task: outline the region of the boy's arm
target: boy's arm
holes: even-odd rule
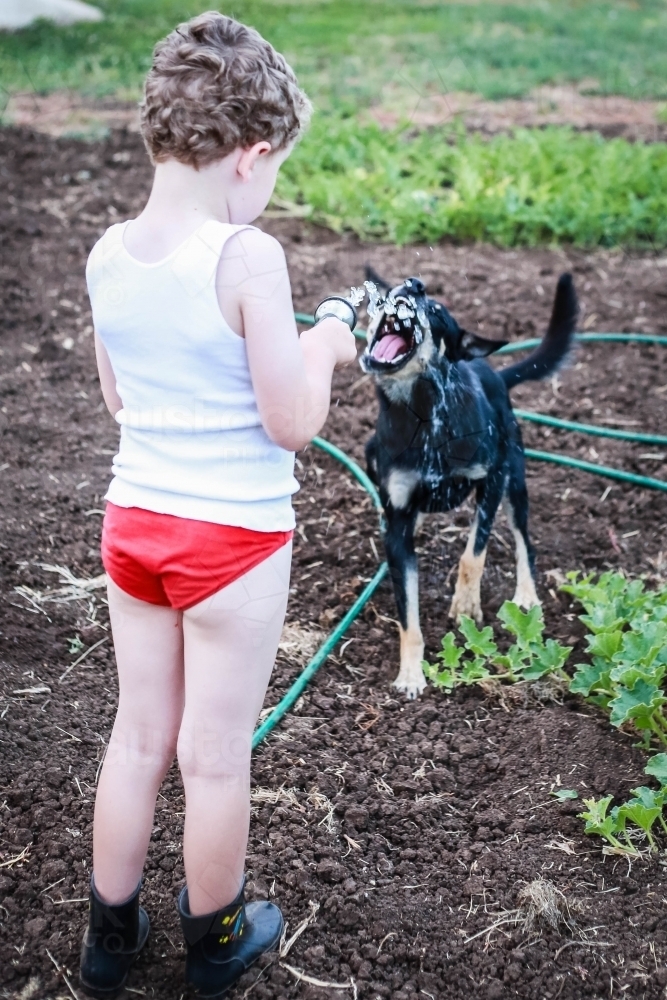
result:
[[[356,342],[349,328],[339,320],[327,318],[299,337],[295,323],[289,278],[283,249],[277,240],[255,229],[240,232],[229,241],[222,256],[218,277],[218,296],[225,313],[235,299],[240,308],[251,376],[263,426],[273,441],[288,450],[297,450],[305,446],[324,424],[329,411],[332,375],[335,367],[349,363],[356,358]]]
[[[107,351],[99,335],[95,331],[95,350],[102,393],[107,407],[113,418],[123,407],[123,403],[117,391],[115,377]]]

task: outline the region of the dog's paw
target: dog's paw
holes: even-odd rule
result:
[[[405,694],[409,700],[413,700],[417,698],[425,688],[427,684],[422,668],[419,666],[407,670],[401,669],[392,686],[399,691]]]
[[[536,606],[541,606],[541,602],[536,592],[532,578],[527,581],[517,586],[512,602],[527,611]]]
[[[483,621],[483,615],[479,598],[469,592],[464,592],[461,594],[454,594],[448,614],[448,617],[459,623],[461,616],[466,616],[473,619],[478,627],[482,625]]]

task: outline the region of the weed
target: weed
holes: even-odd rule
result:
[[[551,791],[550,794],[556,798],[560,803],[568,800],[575,800],[579,797],[577,791],[573,789],[558,788]]]
[[[286,623],[283,628],[278,649],[292,661],[301,664],[311,659],[326,637],[325,633],[315,628],[306,628],[294,623]]]
[[[300,804],[296,788],[287,788],[281,786],[275,789],[260,787],[252,788],[250,797],[252,806],[259,806],[264,804],[275,805],[283,805],[301,812],[305,811],[304,807]]]
[[[318,826],[324,825],[325,829],[331,834],[335,833],[336,829],[334,814],[334,805],[327,797],[316,788],[314,788],[309,792],[307,800],[314,810],[326,813],[324,817],[318,821]]]
[[[405,0],[374,0],[371,11],[347,0],[310,5],[277,0],[238,0],[233,14],[265,33],[290,58],[319,109],[310,132],[281,171],[273,207],[369,239],[403,243],[441,239],[486,240],[503,246],[567,242],[582,246],[629,244],[659,246],[667,243],[667,145],[606,141],[594,133],[576,133],[568,129],[523,130],[489,139],[466,135],[457,125],[419,132],[410,124],[411,113],[428,94],[465,90],[491,97],[527,94],[535,85],[596,79],[598,92],[667,96],[662,60],[667,44],[667,8],[658,0],[637,0],[637,11],[620,2],[582,4],[569,0],[556,4],[413,4]],[[42,20],[20,33],[0,33],[0,89],[8,96],[14,91],[45,91],[65,87],[90,93],[136,99],[156,41],[179,21],[201,9],[188,0],[101,0],[105,21],[57,28]],[[387,132],[366,117],[363,110],[384,101],[407,118],[404,126]]]
[[[81,639],[78,635],[72,637],[68,637],[66,641],[67,641],[69,648],[68,650],[69,654],[73,656],[79,654],[84,648],[84,644]]]

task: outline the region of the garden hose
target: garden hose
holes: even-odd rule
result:
[[[373,577],[353,604],[290,687],[284,696],[253,733],[252,749],[255,749],[294,705],[309,682],[371,598],[388,572],[387,562],[383,562]],[[341,463],[370,495],[382,523],[383,519],[383,510],[379,495],[375,486],[361,467],[345,453],[334,445],[319,437],[314,437],[311,443]]]
[[[514,414],[524,420],[580,433],[655,445],[667,446],[667,436],[645,434],[634,432],[619,431],[611,428],[579,423],[549,416],[539,413],[514,408]]]
[[[541,451],[525,448],[523,453],[530,459],[564,465],[604,477],[627,482],[641,487],[667,491],[667,481],[655,479],[600,465],[557,453]]]
[[[642,487],[667,491],[667,482],[657,479],[627,472],[557,453],[540,451],[526,448],[524,451],[527,458],[559,464],[604,477],[626,482]],[[655,445],[667,445],[667,437],[659,435],[649,435],[563,420],[542,414],[516,409],[515,414],[521,419],[579,433]],[[654,335],[630,333],[592,333],[575,335],[575,340],[586,343],[613,342],[627,343],[636,342],[667,346],[667,338]],[[531,339],[506,345],[496,353],[511,353],[540,345],[541,340]]]
[[[587,343],[616,342],[624,343],[633,342],[656,344],[667,347],[667,338],[655,335],[632,333],[586,333],[584,334],[575,334],[574,339],[579,342]],[[506,345],[496,353],[500,354],[511,353],[538,346],[542,341],[538,338],[514,342]]]
[[[387,562],[383,562],[359,596],[281,699],[255,731],[252,742],[253,750],[259,745],[294,705],[315,674],[371,598],[388,572]],[[637,486],[667,491],[667,482],[592,463],[561,454],[525,449],[525,454],[528,458],[560,464],[605,477],[631,483]],[[516,415],[522,419],[570,431],[654,445],[667,445],[667,437],[622,431],[564,420],[529,411],[515,410]],[[382,522],[382,505],[376,488],[363,469],[343,451],[324,439],[315,436],[312,443],[342,464],[369,494]],[[667,337],[642,334],[604,333],[574,335],[576,340],[582,342],[640,342],[667,346]],[[496,353],[511,353],[537,346],[542,342],[538,339],[531,339],[506,345]],[[315,317],[302,313],[295,313],[296,322],[312,325]],[[356,330],[354,335],[365,340],[365,330]]]
[[[383,507],[377,490],[374,484],[363,469],[343,451],[334,445],[319,437],[314,437],[311,443],[334,458],[348,469],[361,485],[371,496],[373,503],[381,518],[383,514]]]
[[[352,623],[359,615],[386,575],[388,570],[387,562],[383,562],[372,579],[354,603],[288,690],[281,700],[254,732],[252,742],[252,749],[256,748],[293,706],[318,669],[327,658]]]

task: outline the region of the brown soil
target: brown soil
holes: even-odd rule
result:
[[[384,585],[292,713],[256,754],[253,770],[255,807],[248,864],[251,895],[274,897],[284,909],[291,934],[318,903],[318,914],[287,955],[247,975],[234,997],[387,997],[396,1000],[640,998],[659,1000],[667,984],[667,924],[663,867],[657,860],[636,864],[602,855],[599,841],[583,837],[576,803],[558,804],[548,793],[554,783],[576,788],[583,794],[624,793],[642,780],[643,754],[594,711],[545,688],[503,703],[476,691],[446,697],[429,689],[417,703],[405,703],[389,686],[398,666],[393,600]],[[0,155],[3,189],[0,270],[4,309],[0,322],[0,522],[0,659],[2,670],[0,881],[0,972],[6,997],[64,998],[76,993],[76,967],[90,868],[92,805],[96,775],[114,714],[116,683],[102,590],[70,591],[49,604],[38,597],[61,582],[45,566],[68,567],[78,579],[99,575],[100,509],[117,432],[103,405],[95,372],[83,270],[88,249],[107,224],[137,211],[150,176],[138,137],[120,132],[96,146],[5,130]],[[543,331],[557,273],[571,267],[585,306],[584,327],[666,332],[667,258],[543,251],[506,252],[488,247],[372,247],[294,222],[271,222],[290,259],[296,309],[310,310],[323,295],[358,282],[367,259],[390,277],[421,274],[464,322],[490,335],[531,336]],[[576,611],[555,589],[559,571],[616,567],[665,579],[665,497],[549,466],[530,464],[529,485],[545,612],[550,633],[583,649]],[[371,504],[338,465],[310,447],[299,456],[303,488],[296,499],[299,521],[288,632],[266,702],[273,705],[296,673],[316,630],[329,630],[375,570],[380,541]],[[516,391],[516,403],[561,415],[664,432],[667,352],[659,347],[602,345],[583,349],[556,381]],[[144,887],[154,932],[129,981],[134,993],[169,1000],[181,998],[183,951],[173,903],[184,878],[180,854],[183,790],[174,768],[160,794]],[[439,644],[464,531],[469,514],[427,522],[421,534],[422,616],[430,655]],[[337,377],[331,416],[323,434],[358,458],[372,427],[375,407],[371,386],[353,367]],[[527,442],[666,479],[667,465],[659,450],[526,428]],[[526,926],[501,921],[517,907],[521,888],[541,877],[550,880],[569,902],[572,924]],[[498,522],[482,589],[487,620],[512,592],[513,570],[507,526]],[[348,990],[300,983],[294,969]]]
[[[133,132],[139,132],[139,116],[136,102],[120,101],[114,98],[96,99],[71,91],[60,90],[47,94],[40,94],[29,91],[17,92],[10,95],[3,113],[4,122],[17,126],[30,128],[55,137],[70,136],[94,136],[105,130],[125,128]]]
[[[638,100],[617,96],[601,96],[586,92],[586,88],[595,89],[595,81],[586,81],[577,87],[564,85],[537,87],[527,98],[489,101],[469,91],[418,95],[389,87],[383,91],[381,103],[371,110],[372,118],[390,128],[406,118],[420,128],[445,125],[460,116],[469,131],[491,135],[518,127],[543,127],[547,125],[569,125],[578,130],[596,130],[607,138],[616,137],[653,142],[667,140],[667,122],[664,117],[666,103],[652,100]],[[42,95],[28,91],[11,94],[2,116],[7,123],[40,131],[55,137],[78,137],[99,138],[106,130],[124,128],[137,133],[139,125],[137,104],[111,98],[97,99],[64,90]]]
[[[460,116],[468,130],[491,135],[518,127],[542,127],[550,125],[569,125],[578,130],[596,130],[607,138],[618,137],[649,142],[664,141],[667,137],[667,123],[664,119],[665,102],[633,99],[614,95],[604,96],[588,93],[586,89],[597,89],[593,80],[577,86],[545,86],[537,88],[526,98],[489,101],[473,93],[459,92],[413,96],[408,106],[405,95],[385,93],[381,105],[372,114],[382,124],[390,127],[406,117],[418,127],[444,125]]]

